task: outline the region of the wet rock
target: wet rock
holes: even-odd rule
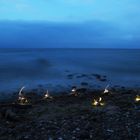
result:
[[[73,74],[68,74],[67,77],[68,79],[72,79],[74,76]]]
[[[104,78],[100,78],[102,79],[98,79],[103,82],[107,81],[108,80]]]
[[[84,93],[87,91],[87,88],[80,88],[75,91],[79,93],[79,94]]]
[[[88,83],[86,82],[81,82],[81,85],[84,86],[88,86]]]
[[[104,76],[97,74],[92,74],[92,76],[93,76],[98,80],[103,82],[107,81],[107,77],[103,75]]]
[[[86,74],[82,74],[75,77],[77,78],[81,78],[88,77],[88,75]]]
[[[97,74],[92,74],[92,76],[97,77],[95,78],[100,79],[101,77],[101,75]]]

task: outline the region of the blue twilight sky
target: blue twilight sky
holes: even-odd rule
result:
[[[64,47],[119,47],[126,48],[130,47],[135,48],[140,48],[140,1],[138,0],[0,0],[0,47]]]

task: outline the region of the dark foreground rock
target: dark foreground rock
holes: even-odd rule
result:
[[[0,140],[40,140],[38,139],[46,140],[106,140],[119,140],[123,139],[130,140],[140,140],[140,102],[135,102],[135,98],[138,93],[139,95],[139,90],[136,91],[132,90],[117,90],[107,95],[102,95],[102,91],[97,91],[91,92],[87,94],[86,93],[80,96],[71,96],[73,95],[55,97],[51,99],[42,100],[37,98],[36,101],[32,102],[32,106],[26,105],[23,107],[9,106],[11,105],[3,106],[1,104],[0,117]],[[92,106],[93,97],[101,96],[104,100],[105,103],[104,106]]]

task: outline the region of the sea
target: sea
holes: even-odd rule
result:
[[[44,90],[48,90],[53,92],[58,91],[70,90],[72,86],[83,87],[81,86],[86,86],[89,88],[103,88],[107,85],[114,86],[123,86],[127,87],[140,88],[140,49],[104,49],[82,48],[22,48],[1,48],[0,51],[0,94],[7,94],[18,91],[21,87],[25,86],[25,90],[30,90],[44,87]],[[93,76],[95,74],[106,76],[106,80],[102,81]],[[87,84],[80,84],[85,83]]]

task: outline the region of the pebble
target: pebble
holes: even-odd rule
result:
[[[58,140],[63,140],[63,138],[61,137],[59,137]]]
[[[29,139],[31,137],[28,135],[23,138],[25,139]]]
[[[113,133],[114,131],[115,130],[107,129],[107,132],[109,132]]]
[[[76,128],[76,131],[80,131],[80,128]]]

